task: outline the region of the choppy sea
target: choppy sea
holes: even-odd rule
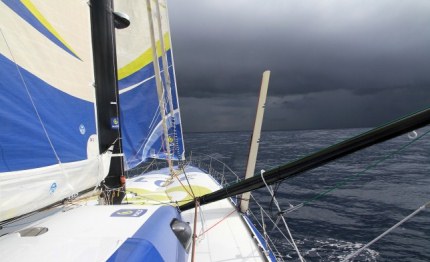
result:
[[[282,182],[278,187],[276,195],[282,209],[305,203],[303,207],[286,214],[286,220],[299,250],[306,261],[339,261],[375,238],[430,200],[430,135],[426,134],[430,129],[427,127],[374,146]],[[273,168],[317,151],[368,130],[366,129],[339,129],[337,130],[316,130],[263,132],[260,144],[256,172]],[[430,207],[425,209],[362,252],[354,261],[430,261]],[[225,163],[240,176],[244,176],[250,136],[250,132],[221,132],[219,133],[188,133],[184,135],[187,153],[197,152],[214,156]],[[280,253],[285,260],[297,261],[297,254],[281,234],[268,227],[267,231],[278,247]],[[271,198],[266,189],[259,189],[252,194],[270,211]],[[260,212],[259,207],[252,203],[251,208],[258,219]],[[277,213],[272,205],[273,218],[276,219]]]

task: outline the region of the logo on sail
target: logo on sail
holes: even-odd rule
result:
[[[51,184],[50,188],[49,193],[52,194],[56,191],[57,187],[57,185],[55,182]]]
[[[83,136],[86,132],[86,129],[84,125],[82,124],[80,124],[79,129],[80,132]]]

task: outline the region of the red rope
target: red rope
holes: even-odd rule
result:
[[[229,213],[229,214],[224,217],[219,221],[200,234],[198,237],[202,236],[204,234],[219,224],[227,218],[237,210],[233,209],[233,211]]]
[[[197,219],[197,215],[199,203],[199,199],[196,199],[195,197],[195,205],[194,222],[193,239],[192,253],[191,262],[194,262],[195,255],[196,243],[197,236],[196,233]]]

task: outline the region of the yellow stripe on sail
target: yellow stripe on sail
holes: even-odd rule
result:
[[[131,62],[118,70],[118,79],[120,80],[124,78],[129,76],[138,71],[152,62],[152,48],[148,48],[148,49],[141,54],[141,55]],[[166,50],[166,51],[170,49],[170,38],[169,33],[165,33],[164,37],[163,37]],[[160,41],[157,41],[156,45],[157,55],[159,58],[162,54],[161,49],[161,45]]]
[[[76,53],[71,47],[60,35],[55,29],[42,14],[34,5],[30,0],[21,0],[22,4],[36,17],[41,24],[57,38],[60,42],[66,46],[68,50],[74,54],[75,56],[79,58],[79,57]]]

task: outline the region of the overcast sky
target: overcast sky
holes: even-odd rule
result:
[[[430,0],[317,0],[168,0],[173,47],[184,131],[228,131],[252,129],[262,72],[266,69],[272,70],[263,128],[267,130],[316,129],[359,127],[373,127],[430,105]]]

